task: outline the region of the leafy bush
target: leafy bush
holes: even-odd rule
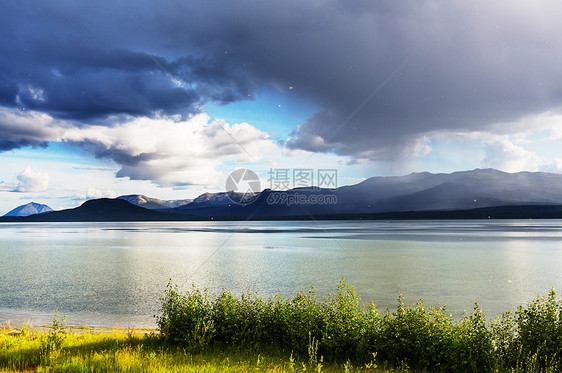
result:
[[[207,291],[202,291],[194,287],[191,291],[184,294],[180,294],[177,288],[169,283],[166,291],[164,295],[161,299],[161,316],[157,319],[157,324],[161,334],[165,339],[171,342],[184,345],[195,348],[203,347],[212,341],[215,330],[212,315],[213,308]]]
[[[547,296],[537,298],[530,302],[526,308],[519,306],[515,314],[509,312],[505,313],[490,325],[495,337],[495,353],[499,364],[516,367],[526,371],[554,369],[558,371],[562,370],[562,299],[557,300],[555,291],[551,290]]]
[[[518,329],[518,336],[517,341],[524,358],[537,354],[539,360],[548,358],[556,355],[562,353],[562,300],[556,301],[556,292],[552,289],[547,297],[538,298],[531,302],[527,309],[518,308],[516,320]]]
[[[491,334],[487,329],[484,315],[477,305],[471,315],[466,315],[457,322],[446,308],[426,307],[422,300],[411,306],[405,306],[400,297],[398,308],[395,313],[386,312],[383,317],[376,336],[371,337],[371,344],[382,358],[395,364],[405,362],[411,367],[449,371],[486,371],[490,368]]]
[[[557,300],[555,292],[551,291],[547,297],[534,299],[526,308],[520,307],[515,314],[508,312],[489,324],[477,303],[472,312],[456,318],[444,307],[428,307],[421,300],[413,305],[405,305],[400,296],[397,310],[381,313],[373,303],[362,305],[353,286],[342,280],[336,294],[318,299],[312,290],[299,292],[289,299],[277,294],[271,298],[264,299],[249,291],[238,298],[225,289],[217,295],[194,288],[182,294],[170,283],[163,297],[158,324],[162,337],[167,341],[194,350],[200,350],[211,344],[220,344],[238,347],[254,347],[272,346],[281,350],[290,351],[320,366],[324,360],[345,362],[349,360],[361,364],[375,364],[373,358],[396,366],[435,371],[542,371],[550,369],[561,369],[562,323],[562,300]]]
[[[321,340],[324,351],[332,357],[345,360],[351,357],[356,358],[355,353],[358,353],[358,347],[362,338],[362,332],[364,328],[365,316],[365,309],[360,307],[360,301],[353,286],[349,285],[342,281],[338,286],[337,294],[333,296],[328,296],[326,300],[322,304],[324,309],[323,318],[325,325]]]

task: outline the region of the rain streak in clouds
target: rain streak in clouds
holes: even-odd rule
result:
[[[225,160],[245,160],[246,154],[212,119],[203,114],[199,104],[229,104],[251,99],[258,90],[271,86],[281,91],[294,87],[295,96],[312,100],[318,111],[302,123],[291,123],[294,129],[282,145],[274,142],[267,134],[249,124],[221,124],[257,158],[280,148],[333,153],[361,161],[388,161],[430,153],[432,137],[479,135],[487,139],[487,161],[515,152],[537,164],[541,162],[512,146],[511,135],[536,130],[560,133],[562,100],[562,25],[559,21],[562,4],[556,1],[521,2],[365,1],[323,1],[243,2],[211,1],[197,3],[178,1],[111,3],[21,1],[4,4],[0,22],[3,38],[0,48],[0,152],[60,140],[77,145],[98,157],[111,159],[121,167],[117,175],[169,185],[183,185],[202,179],[209,182],[220,176],[213,171]],[[152,55],[186,88],[181,88],[153,62]],[[547,112],[551,120],[544,122],[533,120]],[[208,168],[204,175],[199,175],[202,163]]]

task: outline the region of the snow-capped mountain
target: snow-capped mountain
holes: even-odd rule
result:
[[[4,216],[27,216],[31,215],[40,214],[53,211],[48,205],[40,204],[33,202],[27,204],[19,206],[5,214]]]
[[[144,195],[125,195],[117,197],[117,199],[124,200],[132,204],[149,209],[155,210],[173,208],[188,204],[193,201],[189,199],[179,200],[164,200],[148,197]]]

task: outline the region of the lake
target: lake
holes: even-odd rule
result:
[[[427,304],[448,304],[451,311],[471,310],[477,300],[488,317],[525,303],[538,294],[544,295],[552,287],[560,289],[562,285],[562,220],[479,220],[475,221],[394,221],[200,222],[56,223],[0,223],[0,322],[22,323],[23,318],[33,325],[48,324],[56,308],[68,315],[68,325],[139,327],[153,327],[161,296],[169,280],[187,290],[193,283],[216,291],[224,287],[239,293],[250,289],[267,297],[278,291],[285,296],[312,285],[320,296],[334,291],[343,277],[353,283],[364,302],[373,299],[378,306],[395,309],[400,292],[408,304],[423,298]]]

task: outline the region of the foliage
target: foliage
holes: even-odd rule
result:
[[[55,312],[49,332],[39,332],[23,325],[20,331],[7,327],[0,330],[0,371],[38,371],[61,372],[66,371],[169,372],[227,372],[231,371],[324,372],[336,371],[355,372],[421,371],[506,372],[561,372],[562,320],[562,302],[552,290],[546,297],[539,297],[515,312],[506,312],[491,323],[487,321],[477,304],[470,314],[455,316],[444,307],[428,307],[421,301],[407,306],[400,296],[397,311],[380,312],[373,303],[362,305],[352,286],[342,281],[336,294],[319,299],[312,290],[302,291],[289,299],[278,295],[265,300],[250,292],[237,297],[225,290],[216,295],[194,287],[185,294],[170,284],[162,299],[162,313],[158,320],[161,334],[139,334],[133,330],[98,334],[88,333],[69,333],[65,325],[65,317]]]
[[[526,308],[519,306],[515,314],[509,312],[505,313],[491,324],[494,337],[496,357],[501,364],[519,368],[528,371],[562,371],[562,299],[557,300],[555,291],[551,290],[546,297],[538,297],[529,303]]]
[[[50,363],[52,355],[57,353],[61,348],[65,340],[66,336],[66,316],[61,312],[59,320],[58,308],[53,315],[52,323],[50,327],[50,331],[47,335],[42,335],[41,339],[40,354],[42,362],[42,365],[47,365]]]
[[[27,333],[22,333],[18,330],[7,328],[0,330],[0,372],[27,371],[50,372],[204,372],[212,373],[219,372],[238,372],[242,373],[253,372],[365,372],[364,368],[351,365],[323,364],[319,359],[313,367],[308,359],[299,361],[292,356],[287,356],[277,351],[265,349],[258,353],[250,350],[226,349],[211,346],[200,352],[191,353],[182,348],[167,345],[155,334],[144,334],[133,331],[113,331],[67,332],[62,347],[55,353],[51,354],[49,362],[41,361],[40,354],[42,340],[48,337],[49,333],[40,332],[27,329]]]
[[[230,346],[258,349],[275,347],[282,351],[290,351],[303,360],[308,358],[307,369],[320,369],[324,361],[354,364],[367,367],[381,365],[433,371],[540,371],[561,369],[562,323],[562,300],[557,300],[553,289],[547,297],[534,299],[526,308],[520,307],[516,313],[508,312],[489,323],[477,303],[471,313],[456,317],[445,307],[426,306],[422,300],[412,305],[405,305],[400,295],[396,311],[380,312],[374,304],[362,305],[352,285],[342,280],[335,294],[319,299],[312,290],[299,292],[291,298],[285,298],[278,294],[271,298],[262,299],[250,291],[237,298],[226,289],[216,295],[195,288],[183,294],[170,284],[162,300],[162,312],[158,322],[162,337],[167,342],[193,350],[194,344],[201,348],[208,346]],[[201,332],[202,325],[208,327],[206,332]]]

